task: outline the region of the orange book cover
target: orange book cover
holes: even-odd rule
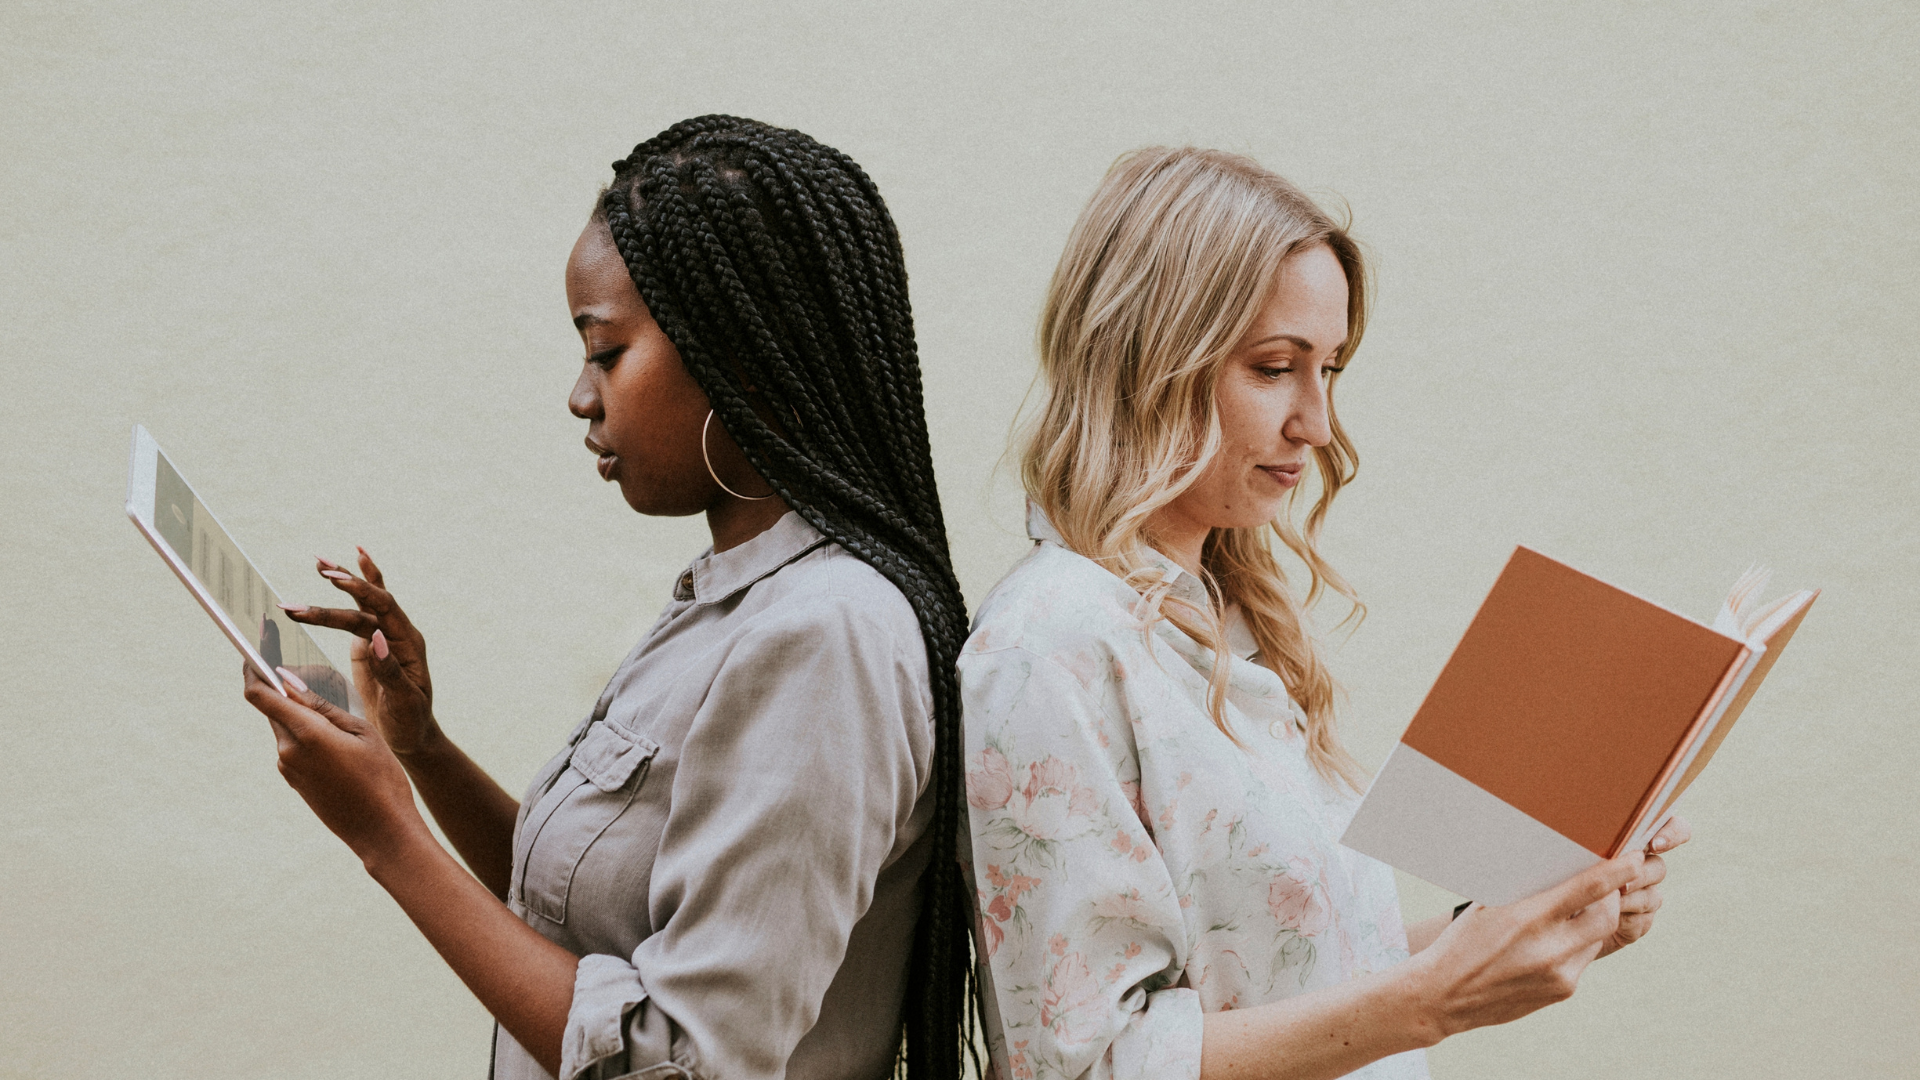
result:
[[[1716,750],[1817,593],[1801,592],[1752,614],[1760,578],[1749,574],[1713,626],[1677,614],[1523,546],[1512,556],[1411,722],[1348,830],[1349,845],[1477,900],[1504,902],[1643,841]]]

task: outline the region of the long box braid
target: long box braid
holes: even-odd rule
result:
[[[897,229],[874,183],[851,158],[798,132],[730,116],[710,115],[678,122],[614,164],[615,178],[598,206],[640,294],[730,434],[773,489],[819,531],[880,572],[904,593],[921,625],[931,676],[934,722],[932,854],[924,879],[903,1017],[903,1052],[895,1071],[917,1080],[956,1080],[964,1049],[971,1056],[970,890],[955,850],[963,823],[960,711],[955,662],[968,630],[964,602],[950,559],[931,458],[904,263]]]

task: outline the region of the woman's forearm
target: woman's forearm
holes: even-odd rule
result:
[[[497,899],[506,898],[511,870],[513,832],[519,808],[518,802],[437,728],[419,749],[399,757],[410,779],[434,819],[472,873]]]
[[[1253,1008],[1206,1014],[1200,1074],[1203,1080],[1332,1080],[1387,1056],[1435,1045],[1444,1035],[1421,965],[1414,961],[1385,972]]]
[[[368,872],[393,898],[478,1000],[549,1073],[558,1074],[562,1041],[571,1005],[578,958],[529,927],[456,863],[421,824],[383,852],[362,854]]]

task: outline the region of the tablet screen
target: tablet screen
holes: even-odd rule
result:
[[[277,606],[280,599],[143,428],[136,427],[128,506],[129,515],[231,641],[265,678],[279,686],[274,668],[285,666],[318,694],[345,710],[355,711],[349,684],[300,624],[291,621]]]

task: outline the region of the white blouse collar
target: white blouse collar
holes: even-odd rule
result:
[[[1203,610],[1209,606],[1210,598],[1202,581],[1150,546],[1146,551],[1150,564],[1161,569],[1164,581],[1169,581],[1174,596]],[[1257,651],[1257,646],[1244,616],[1237,605],[1232,605],[1226,613],[1228,648],[1235,656],[1250,660]],[[1027,532],[1036,543],[1050,543],[1069,550],[1062,537],[1037,502],[1029,498],[1027,502]]]

